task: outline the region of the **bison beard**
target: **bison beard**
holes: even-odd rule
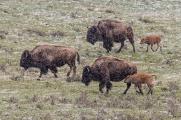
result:
[[[115,59],[117,58],[109,57],[101,57],[97,59],[92,66],[85,66],[83,70],[82,77],[82,81],[87,87],[91,81],[92,80],[100,81],[99,82],[99,90],[102,94],[103,92],[102,88],[106,87],[106,93],[109,93],[109,89],[110,91],[112,87],[112,83],[109,81],[113,81],[117,82],[121,81],[129,75],[135,74],[137,71],[137,70],[136,66],[130,63],[127,63],[126,61]],[[125,89],[124,94],[126,94],[131,85],[131,83],[128,83],[127,86],[126,91]]]

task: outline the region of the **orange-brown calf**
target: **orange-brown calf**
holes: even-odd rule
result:
[[[138,73],[131,75],[126,78],[125,78],[124,82],[127,83],[131,83],[135,85],[135,89],[136,88],[138,87],[139,91],[136,90],[136,92],[141,93],[143,96],[142,85],[143,84],[147,84],[147,85],[149,89],[148,93],[146,94],[151,94],[153,93],[153,89],[154,83],[153,83],[154,81],[153,76],[157,77],[156,76],[156,75],[151,74],[142,72],[138,72]]]
[[[149,35],[144,37],[141,39],[140,45],[141,44],[147,44],[147,48],[146,52],[148,52],[148,48],[151,44],[151,48],[153,52],[157,51],[160,46],[160,52],[161,50],[161,45],[160,44],[161,40],[161,36],[159,35]],[[156,50],[153,49],[153,45],[156,44],[157,44],[157,46]]]

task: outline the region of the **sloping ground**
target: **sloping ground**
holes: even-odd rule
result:
[[[89,119],[96,119],[101,120],[105,119],[126,120],[171,120],[181,120],[181,84],[180,80],[181,74],[181,23],[181,2],[178,0],[123,0],[122,1],[116,0],[50,0],[1,0],[0,5],[0,120],[39,120],[80,119],[84,120]],[[86,87],[78,81],[70,83],[66,82],[66,72],[69,68],[66,66],[59,69],[59,78],[55,79],[51,73],[43,77],[41,81],[35,81],[39,74],[37,69],[31,69],[22,77],[19,65],[19,61],[22,51],[26,49],[31,49],[36,45],[45,43],[72,46],[79,50],[81,57],[81,65],[78,66],[78,71],[77,80],[80,80],[83,66],[91,64],[97,57],[105,55],[110,55],[136,63],[140,71],[147,71],[158,75],[153,96],[142,96],[136,95],[134,88],[131,88],[127,95],[121,95],[125,88],[125,84],[121,82],[117,83],[113,83],[113,88],[109,95],[100,94],[98,90],[98,83],[92,82],[90,86]],[[134,29],[137,54],[132,53],[132,46],[126,41],[127,48],[117,55],[115,52],[120,45],[116,43],[112,52],[107,54],[101,43],[97,43],[94,47],[85,41],[87,27],[93,25],[99,20],[108,18],[121,20],[132,25]],[[154,33],[163,35],[163,53],[160,52],[152,53],[153,52],[145,53],[146,47],[139,44],[140,38],[145,35]],[[147,88],[144,89],[146,94]]]

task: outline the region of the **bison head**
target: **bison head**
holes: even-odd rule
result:
[[[87,87],[91,81],[91,70],[90,66],[86,66],[83,68],[82,79],[82,83],[84,83]]]
[[[124,83],[131,83],[131,75],[127,76],[124,80]]]
[[[92,44],[94,45],[96,41],[100,38],[100,32],[97,27],[98,26],[93,26],[89,28],[88,27],[87,36],[87,41]]]
[[[26,70],[30,67],[31,57],[31,55],[29,51],[27,50],[26,50],[22,53],[20,61],[20,66],[24,68]]]
[[[140,42],[140,44],[144,44],[145,43],[145,39],[143,37]]]
[[[132,75],[136,73],[137,73],[137,69],[136,65],[133,65],[129,67],[129,71],[128,69],[130,75]]]

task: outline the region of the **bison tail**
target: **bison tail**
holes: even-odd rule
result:
[[[78,52],[77,53],[77,61],[79,65],[80,63],[80,56]]]

